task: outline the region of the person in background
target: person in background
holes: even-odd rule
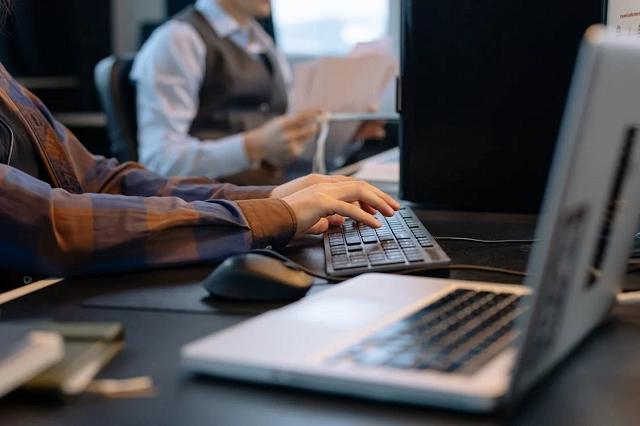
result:
[[[139,161],[151,170],[168,175],[199,175],[239,184],[280,183],[284,181],[283,169],[297,159],[318,129],[317,120],[321,110],[311,109],[287,116],[292,91],[292,72],[284,56],[275,48],[273,40],[255,19],[271,16],[271,0],[197,0],[193,7],[189,7],[158,28],[137,54],[130,77],[137,87],[137,104]],[[356,136],[356,141],[384,137],[383,122],[369,122],[361,127]],[[360,145],[355,141],[348,149],[352,151]],[[348,153],[341,153],[345,159]]]
[[[90,154],[68,129],[55,120],[42,102],[22,86],[0,64],[0,292],[45,276],[66,276],[133,271],[221,260],[228,256],[256,248],[283,247],[296,237],[325,231],[329,225],[342,223],[345,215],[374,227],[381,226],[372,214],[378,211],[390,217],[400,206],[393,198],[372,186],[348,177],[310,175],[279,186],[239,186],[219,183],[207,178],[167,178],[132,162],[124,163]],[[4,14],[12,2],[8,0],[0,0],[0,15]]]

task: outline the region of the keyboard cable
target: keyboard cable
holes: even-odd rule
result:
[[[451,264],[447,265],[438,265],[407,269],[398,271],[389,271],[398,274],[409,274],[435,270],[473,270],[499,273],[518,276],[526,276],[525,272],[514,270],[487,266],[463,264]],[[343,277],[329,276],[305,267],[293,261],[287,257],[270,249],[255,249],[250,251],[252,253],[263,254],[281,260],[284,264],[297,270],[305,272],[312,276],[326,280],[330,282],[342,282],[354,277]]]
[[[442,237],[432,236],[437,241],[465,241],[484,244],[527,244],[536,242],[536,240],[528,239],[513,239],[491,240],[481,239],[465,237]]]
[[[441,265],[408,269],[404,270],[390,272],[397,274],[410,274],[433,270],[472,270],[505,274],[526,277],[527,273],[520,271],[487,266],[463,264],[450,264],[448,265]],[[303,266],[283,255],[270,249],[254,249],[249,252],[263,254],[280,260],[286,265],[293,268],[307,273],[315,277],[327,280],[331,283],[346,281],[354,277],[341,277],[329,276],[310,269]],[[617,301],[618,305],[632,305],[640,303],[640,291],[630,291],[617,294]],[[640,262],[629,262],[629,272],[636,270]]]

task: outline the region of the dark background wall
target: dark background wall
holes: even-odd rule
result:
[[[15,0],[14,8],[0,34],[0,62],[26,87],[40,97],[57,118],[70,128],[87,148],[95,154],[109,155],[107,135],[93,80],[93,69],[97,62],[113,53],[123,53],[137,49],[156,26],[194,1],[190,0]],[[273,34],[271,21],[267,20],[264,25]]]
[[[0,34],[0,61],[22,84],[37,95],[58,118],[68,117],[67,125],[93,153],[108,155],[108,146],[106,132],[99,115],[100,107],[93,83],[93,68],[98,61],[111,53],[111,5],[109,0],[16,0],[14,8]]]
[[[50,77],[66,77],[59,79],[60,86],[65,89],[65,93],[42,93],[49,108],[57,110],[97,110],[98,106],[92,79],[93,67],[97,61],[111,53],[110,2],[107,0],[17,0],[0,38],[0,60],[14,76],[24,78],[49,78],[48,84],[35,84],[34,88],[38,91],[38,86],[55,86],[55,81]]]
[[[188,5],[194,3],[194,0],[166,0],[167,2],[167,11],[169,15],[172,15],[176,13]]]

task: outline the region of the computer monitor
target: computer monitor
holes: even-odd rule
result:
[[[591,24],[604,22],[604,0],[542,0],[531,2],[508,0],[481,1],[403,0],[400,86],[398,103],[401,117],[400,129],[401,172],[400,195],[402,199],[458,210],[466,210],[535,213],[539,211],[571,76],[581,36]]]
[[[606,10],[606,23],[607,25],[615,28],[618,34],[623,35],[635,36],[640,38],[640,0],[609,0]]]

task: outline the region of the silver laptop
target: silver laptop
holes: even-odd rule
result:
[[[524,286],[383,274],[364,274],[322,292],[183,346],[182,363],[187,370],[224,377],[375,399],[438,406],[470,411],[489,411],[520,396],[573,349],[607,315],[614,304],[625,269],[640,211],[640,148],[637,143],[640,120],[640,44],[630,38],[618,38],[599,27],[591,27],[585,35],[576,68],[534,244]]]

